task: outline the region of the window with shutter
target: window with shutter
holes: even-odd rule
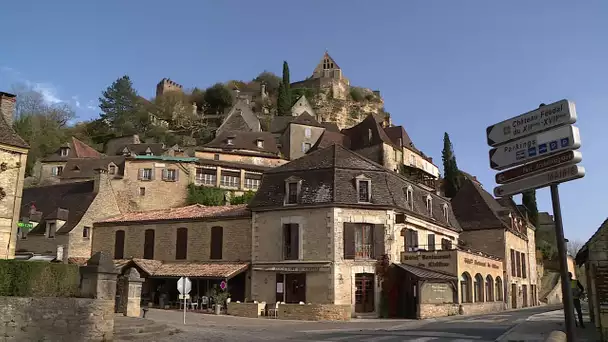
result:
[[[210,259],[215,260],[222,260],[223,236],[223,227],[219,226],[211,227],[211,248]]]
[[[144,249],[144,253],[143,258],[146,259],[154,259],[154,252],[155,234],[155,230],[153,229],[147,229],[146,231],[145,229]]]
[[[428,234],[427,237],[427,250],[430,251],[434,251],[435,249],[435,235],[433,234]]]
[[[514,278],[516,275],[516,267],[515,252],[512,248],[510,251],[510,260],[511,270],[511,274]]]
[[[343,236],[344,259],[355,259],[355,225],[351,223],[344,223],[343,230]]]
[[[283,224],[283,254],[284,260],[299,260],[299,224]]]
[[[176,260],[183,260],[187,259],[188,235],[188,229],[186,228],[179,228],[177,229],[176,240]]]
[[[378,258],[384,254],[385,254],[384,235],[384,225],[380,224],[376,224],[378,225],[374,225],[374,229],[372,237],[373,242],[374,246],[374,252],[373,256],[374,258]]]
[[[125,234],[125,230],[119,230],[115,232],[115,238],[114,255],[114,259],[123,259],[124,257]]]
[[[521,253],[521,264],[522,274],[522,278],[527,278],[526,264],[525,255],[526,255],[525,253]]]

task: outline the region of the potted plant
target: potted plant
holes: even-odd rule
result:
[[[230,294],[226,291],[221,289],[215,288],[214,287],[211,297],[215,306],[215,314],[218,315],[221,313],[221,309],[223,304],[230,296]]]

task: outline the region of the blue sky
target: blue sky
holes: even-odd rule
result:
[[[404,126],[418,147],[440,164],[443,132],[448,131],[454,145],[459,167],[477,176],[491,193],[495,173],[488,166],[488,148],[485,141],[485,127],[535,108],[542,102],[549,103],[565,98],[576,102],[582,141],[583,164],[587,170],[587,177],[560,186],[566,236],[586,241],[608,215],[604,202],[606,185],[602,177],[608,165],[604,148],[608,118],[606,112],[608,69],[608,1],[376,1],[174,1],[22,1],[4,3],[0,16],[0,27],[4,40],[0,47],[0,90],[10,90],[12,84],[26,82],[46,95],[48,101],[62,101],[74,106],[80,118],[87,119],[98,115],[97,100],[102,90],[122,74],[129,74],[141,96],[152,97],[157,81],[167,76],[187,87],[206,87],[216,82],[237,79],[249,80],[265,69],[280,74],[283,59],[289,62],[292,82],[309,76],[326,48],[353,84],[381,90],[387,109],[393,116],[393,122]],[[549,189],[537,191],[540,210],[551,211]]]

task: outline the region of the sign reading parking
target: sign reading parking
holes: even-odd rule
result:
[[[578,127],[568,125],[555,129],[519,139],[499,146],[489,151],[490,161],[490,168],[497,170],[502,170],[514,166],[542,158],[560,152],[578,149],[581,144]]]
[[[574,103],[567,100],[563,100],[544,106],[526,113],[491,126],[486,129],[488,145],[493,147],[513,140],[561,126],[575,123],[577,118],[576,111]]]

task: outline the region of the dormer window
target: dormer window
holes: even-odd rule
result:
[[[123,155],[128,155],[130,154],[130,150],[129,152],[128,148],[125,147],[122,152]]]
[[[358,202],[369,203],[371,202],[371,180],[364,176],[362,175],[357,177],[356,181],[358,198]]]
[[[286,203],[289,204],[297,204],[298,196],[298,182],[289,182],[287,183],[286,194]]]
[[[60,156],[65,157],[69,155],[69,148],[65,147],[64,147],[60,149]]]
[[[426,200],[426,208],[429,215],[432,216],[432,197],[429,195],[427,195]]]
[[[448,212],[449,213],[447,204],[444,204],[442,208],[443,210],[443,215],[446,221],[449,221],[449,217],[448,214],[449,216]]]
[[[227,142],[226,140],[227,145],[233,145],[233,139],[234,138],[231,137],[227,138]]]
[[[406,200],[407,204],[410,209],[413,209],[413,188],[410,186],[408,186],[406,190]]]
[[[112,164],[111,163],[108,167],[108,172],[110,175],[114,175],[116,172],[116,166]]]
[[[148,147],[145,152],[146,157],[147,156],[151,156],[153,155],[152,150]]]
[[[257,139],[256,142],[257,147],[259,148],[263,148],[264,146],[264,141],[261,139]]]

